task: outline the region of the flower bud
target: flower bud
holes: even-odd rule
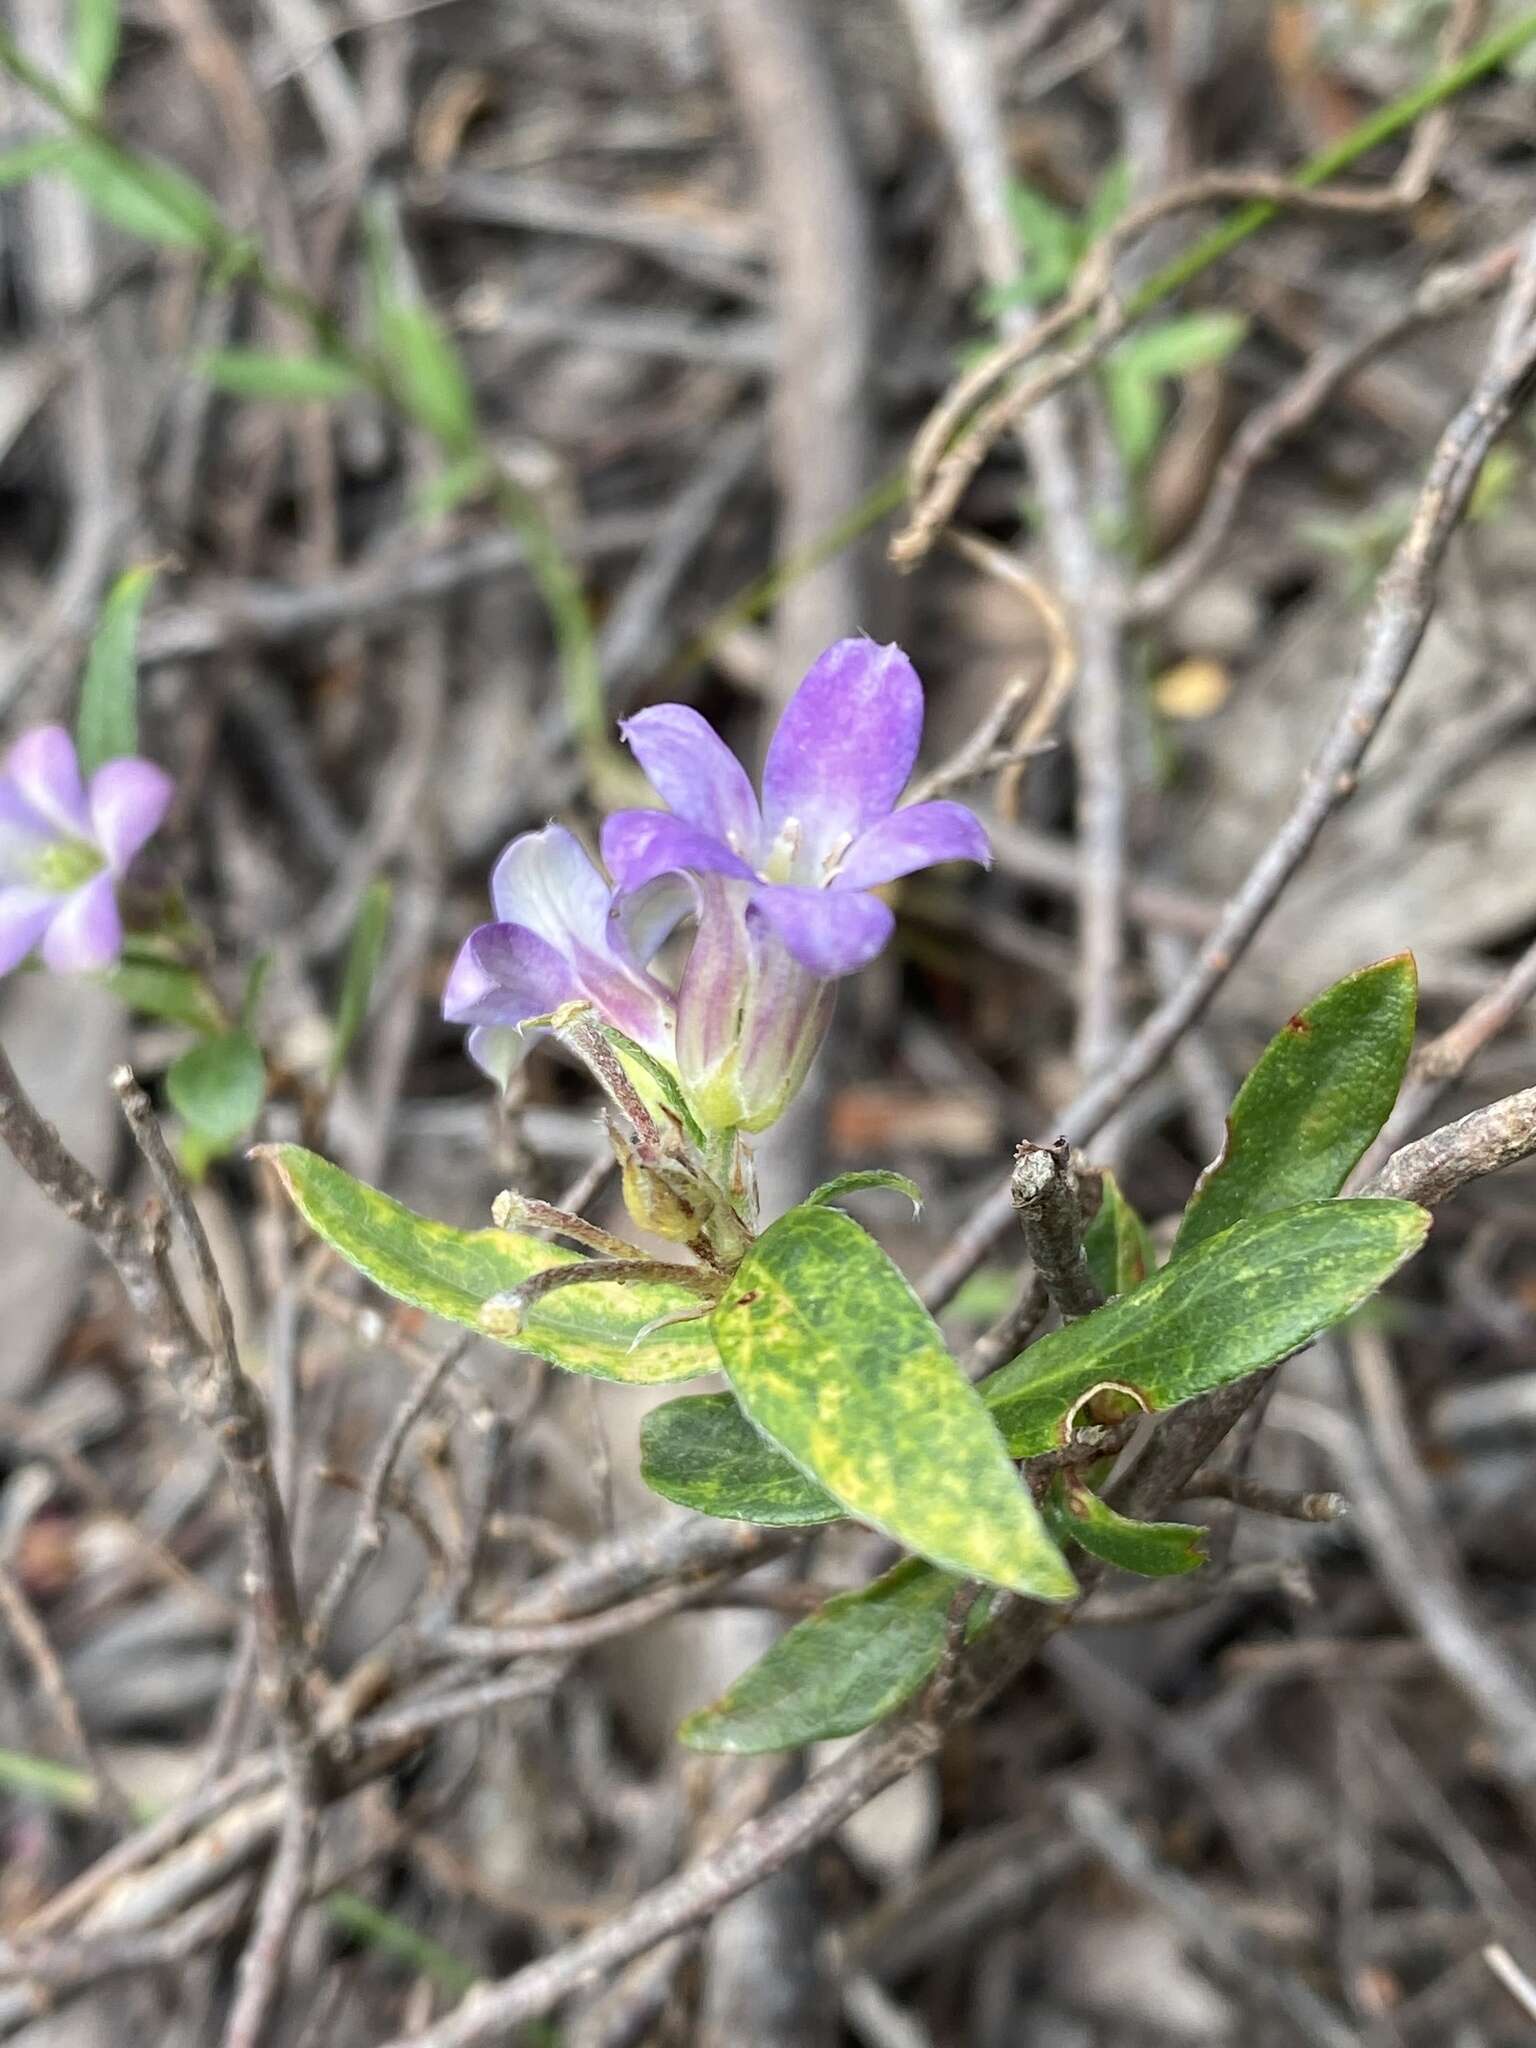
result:
[[[745,884],[709,873],[698,878],[698,928],[678,993],[677,1061],[684,1088],[700,1122],[712,1130],[760,1131],[777,1121],[800,1090],[828,1027],[834,1000],[834,983],[817,976],[795,959],[749,902]]]

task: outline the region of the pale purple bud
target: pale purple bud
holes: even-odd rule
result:
[[[777,1120],[800,1090],[827,1030],[835,997],[835,984],[804,966],[779,939],[740,881],[709,873],[697,881],[699,923],[678,993],[677,1062],[683,1085],[702,1124],[716,1130],[760,1131]]]

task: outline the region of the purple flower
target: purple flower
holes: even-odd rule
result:
[[[744,907],[812,975],[827,980],[857,971],[880,952],[894,929],[893,913],[870,891],[876,886],[938,862],[962,858],[988,864],[991,852],[981,823],[964,805],[941,800],[897,808],[918,753],[923,725],[923,687],[904,652],[866,639],[844,639],[816,661],[786,708],[767,752],[761,806],[743,769],[701,715],[684,705],[664,705],[643,711],[622,725],[623,734],[669,811],[624,810],[607,819],[602,835],[602,856],[623,892],[668,873],[714,874],[745,882]]]
[[[673,1038],[672,994],[644,968],[689,904],[683,891],[663,884],[616,905],[610,888],[576,838],[560,825],[552,824],[511,841],[491,874],[491,897],[497,920],[475,928],[461,948],[444,989],[443,1016],[450,1022],[469,1025],[468,1051],[477,1064],[504,1085],[526,1050],[524,1026],[577,999],[586,999],[614,1026],[655,1054],[671,1059]]]
[[[100,971],[116,961],[124,939],[115,890],[136,853],[161,824],[174,790],[170,778],[150,761],[129,756],[106,762],[84,784],[74,741],[62,726],[39,727],[16,741],[0,769],[0,974],[12,970],[37,946],[47,967],[61,973]]]

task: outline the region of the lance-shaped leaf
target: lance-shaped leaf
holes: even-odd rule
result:
[[[77,748],[82,771],[88,776],[107,761],[138,754],[137,671],[136,642],[141,613],[156,571],[150,566],[128,571],[117,580],[105,602],[88,654],[76,723]]]
[[[1180,1523],[1153,1523],[1122,1517],[1078,1477],[1058,1474],[1045,1501],[1046,1519],[1060,1542],[1074,1541],[1091,1554],[1120,1569],[1148,1576],[1177,1575],[1197,1569],[1207,1560],[1206,1533],[1202,1527]]]
[[[1427,1211],[1408,1203],[1358,1199],[1305,1205],[1237,1224],[1166,1266],[1140,1288],[1041,1340],[985,1383],[984,1394],[1014,1455],[1024,1458],[1062,1442],[1067,1416],[1099,1387],[1125,1390],[1149,1410],[1162,1410],[1276,1362],[1359,1306],[1420,1246],[1431,1222]]]
[[[364,1023],[388,932],[392,905],[392,888],[388,881],[380,880],[373,883],[364,895],[349,945],[337,1010],[328,1075],[333,1084],[343,1069],[350,1049]]]
[[[808,1526],[843,1518],[842,1506],[755,1430],[733,1394],[682,1396],[651,1411],[641,1422],[641,1476],[647,1486],[664,1498],[710,1516],[770,1526]]]
[[[1173,1254],[1176,1258],[1240,1219],[1336,1195],[1393,1108],[1411,1049],[1417,1004],[1417,971],[1411,955],[1403,954],[1362,969],[1332,986],[1291,1020],[1265,1050],[1232,1103],[1223,1153],[1202,1175],[1183,1220]]]
[[[263,1148],[307,1224],[339,1254],[396,1299],[474,1330],[488,1331],[482,1311],[494,1298],[514,1291],[534,1273],[573,1262],[580,1255],[527,1234],[491,1228],[467,1232],[421,1216],[313,1153],[292,1144]],[[707,1321],[694,1321],[643,1334],[658,1318],[699,1310],[699,1297],[684,1287],[652,1281],[633,1285],[596,1284],[564,1286],[528,1308],[514,1345],[572,1371],[623,1382],[647,1384],[685,1379],[719,1369]]]
[[[777,1221],[748,1253],[713,1320],[722,1361],[748,1417],[846,1509],[938,1565],[1044,1599],[1072,1598],[1076,1585],[1019,1479],[979,1397],[946,1350],[937,1327],[889,1256],[850,1218],[835,1209],[799,1207]]]
[[[350,364],[329,356],[276,354],[259,350],[233,349],[212,352],[201,359],[200,370],[217,388],[236,397],[294,403],[322,402],[344,397],[361,388],[360,373]]]
[[[1091,1273],[1106,1301],[1134,1289],[1155,1269],[1155,1255],[1145,1224],[1125,1198],[1112,1171],[1103,1170],[1100,1208],[1083,1235],[1084,1252]]]
[[[908,1699],[936,1668],[943,1653],[948,1615],[960,1581],[915,1559],[907,1559],[865,1588],[837,1596],[790,1630],[715,1703],[690,1717],[679,1730],[681,1740],[697,1749],[741,1754],[787,1749],[860,1731]],[[985,1614],[985,1602],[972,1611],[970,1633]]]

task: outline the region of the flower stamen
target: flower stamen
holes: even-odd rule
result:
[[[799,818],[791,817],[785,820],[770,849],[760,871],[765,881],[772,883],[787,883],[792,877],[803,839],[803,829]]]

